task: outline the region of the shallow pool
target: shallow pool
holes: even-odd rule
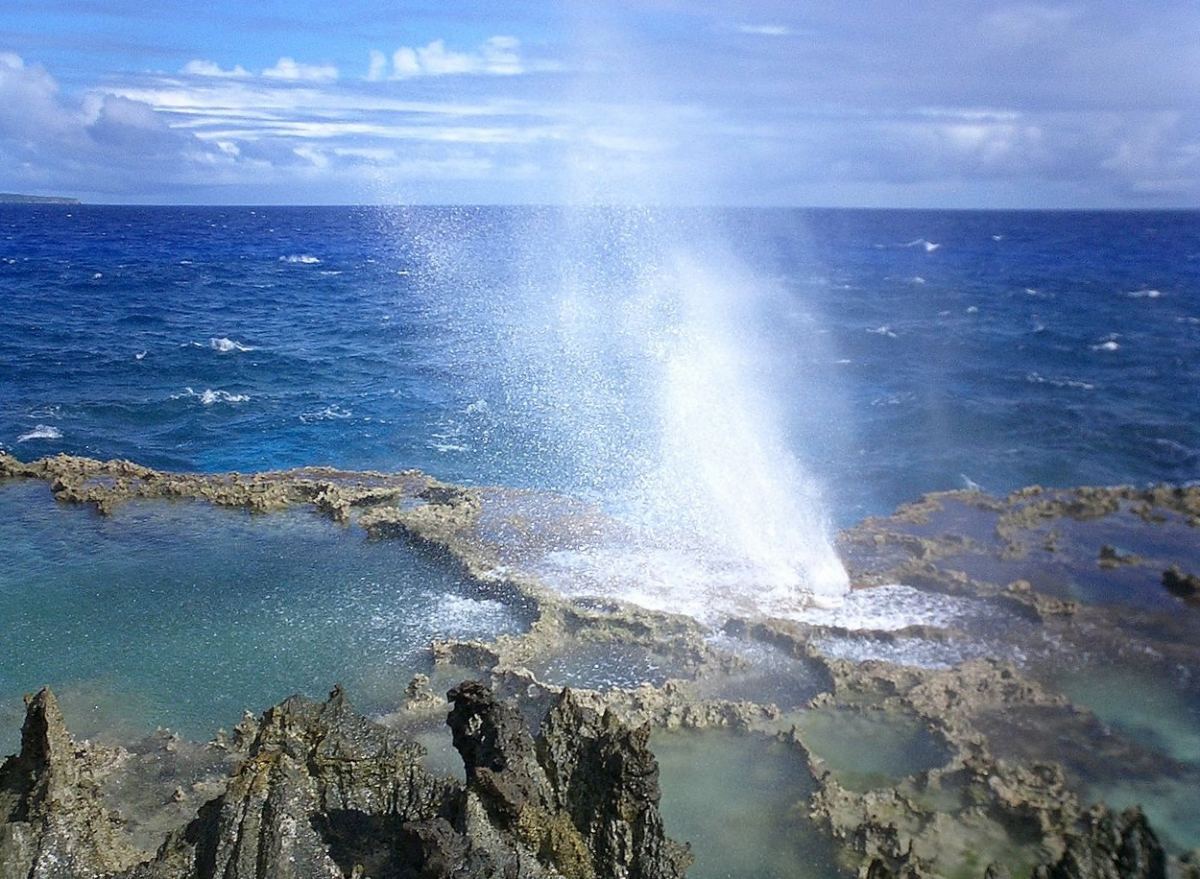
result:
[[[444,561],[398,541],[374,541],[305,510],[259,516],[188,501],[128,503],[106,518],[87,508],[56,503],[43,483],[0,482],[0,544],[6,548],[0,571],[0,743],[7,752],[18,742],[22,694],[49,683],[57,690],[70,726],[78,736],[138,734],[161,724],[201,738],[237,721],[243,709],[259,711],[296,691],[321,697],[338,681],[347,687],[353,704],[365,712],[385,710],[401,702],[407,680],[425,665],[424,650],[433,637],[483,637],[524,628],[528,615],[503,595],[489,593]]]

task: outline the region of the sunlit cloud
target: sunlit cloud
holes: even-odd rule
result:
[[[262,71],[262,75],[267,78],[291,81],[318,82],[334,81],[338,78],[339,72],[336,66],[329,64],[313,65],[300,63],[287,56],[280,58],[275,65]]]
[[[243,66],[237,65],[229,69],[223,69],[213,61],[201,59],[193,59],[182,67],[180,72],[185,75],[220,78],[245,78],[251,75]]]
[[[525,71],[520,52],[520,41],[515,37],[498,35],[490,38],[474,51],[457,51],[448,49],[443,39],[434,40],[421,47],[400,47],[392,53],[390,59],[380,50],[371,50],[370,64],[367,78],[372,81],[387,79],[405,79],[424,76],[475,75],[516,75]]]
[[[793,35],[794,31],[789,27],[783,25],[771,24],[739,24],[736,29],[739,33],[751,35],[774,37],[783,37]]]

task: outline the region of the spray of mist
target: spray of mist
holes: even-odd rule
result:
[[[453,296],[462,382],[471,400],[465,424],[480,455],[490,455],[496,480],[570,493],[598,504],[612,522],[546,554],[540,573],[565,592],[608,595],[706,619],[745,611],[789,616],[810,602],[835,603],[848,589],[847,573],[834,552],[818,489],[785,427],[784,413],[811,398],[788,348],[809,343],[791,319],[795,293],[749,269],[726,240],[726,224],[699,210],[642,206],[702,202],[707,171],[698,157],[671,146],[684,140],[650,99],[609,103],[604,94],[650,94],[644,69],[634,91],[604,79],[581,78],[569,103],[579,115],[562,162],[562,208],[478,212],[424,233],[432,286]],[[640,161],[636,152],[647,144],[663,153],[658,162]],[[612,60],[612,40],[582,50]],[[593,41],[605,31],[589,25]]]

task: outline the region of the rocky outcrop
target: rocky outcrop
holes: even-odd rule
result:
[[[130,844],[116,815],[103,807],[96,779],[96,765],[86,751],[79,749],[68,733],[54,695],[45,689],[26,699],[27,711],[22,731],[20,752],[0,765],[0,877],[7,879],[89,879],[125,869],[145,856]]]
[[[1034,879],[1167,879],[1167,857],[1140,808],[1131,808],[1120,814],[1115,814],[1105,806],[1097,806],[1085,816],[1083,831],[1069,837],[1065,852],[1055,864],[1039,867],[1034,874]]]
[[[467,787],[423,769],[422,747],[354,712],[339,688],[323,704],[295,696],[266,712],[250,731],[245,756],[220,795],[203,805],[194,819],[168,836],[153,857],[132,847],[117,815],[102,806],[89,752],[71,742],[52,694],[46,689],[29,700],[21,752],[0,767],[0,876],[9,879],[429,879],[501,877],[512,879],[675,879],[682,876],[687,853],[666,839],[658,809],[657,765],[647,747],[648,729],[630,730],[610,714],[598,715],[564,692],[550,710],[536,739],[515,707],[499,700],[483,684],[467,683],[450,692],[454,705],[448,720],[467,771]]]
[[[466,683],[449,693],[454,706],[449,718],[455,745],[464,759],[467,774],[468,820],[480,809],[497,826],[512,833],[549,866],[570,879],[617,877],[624,879],[682,876],[689,856],[666,838],[659,810],[658,767],[648,747],[649,728],[628,729],[611,712],[599,713],[582,705],[569,690],[564,690],[543,720],[541,734],[534,740],[516,708],[498,701],[481,683]]]
[[[1190,601],[1200,601],[1200,576],[1186,572],[1177,565],[1173,565],[1162,573],[1162,585],[1172,594]]]

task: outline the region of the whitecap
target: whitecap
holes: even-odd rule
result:
[[[227,403],[239,403],[248,401],[250,397],[245,394],[236,394],[228,391],[208,389],[198,392],[187,386],[183,394],[173,395],[171,399],[188,398],[196,398],[202,405],[210,406],[220,402]]]
[[[468,405],[464,410],[466,414],[480,414],[487,413],[489,410],[486,400],[481,398]]]
[[[92,276],[93,281],[94,280],[99,280],[99,279],[103,278],[103,273],[99,272],[95,272]]]
[[[222,353],[254,351],[255,347],[224,337],[212,337],[209,341],[209,345],[212,349]]]
[[[279,257],[279,261],[290,264],[298,264],[311,265],[320,264],[321,260],[317,257],[310,254],[294,254]]]
[[[1091,350],[1096,351],[1105,351],[1110,352],[1118,350],[1121,347],[1117,341],[1119,335],[1114,333],[1109,335],[1097,343],[1090,346]]]
[[[969,491],[978,492],[983,491],[982,486],[973,480],[966,474],[960,474],[960,478],[965,489]]]
[[[924,238],[918,238],[901,245],[906,248],[918,247],[922,247],[927,253],[931,253],[939,249],[942,245],[938,243],[930,241]]]
[[[907,248],[922,247],[928,253],[934,252],[942,246],[940,243],[932,242],[924,238],[919,238],[907,242],[895,244],[885,244],[877,243],[873,245],[876,249],[903,248]]]
[[[875,328],[868,328],[866,332],[873,334],[881,335],[890,338],[897,338],[897,334],[887,325],[882,325]]]
[[[429,447],[440,453],[465,452],[470,451],[470,447],[458,444],[446,443],[430,442]]]
[[[996,234],[991,236],[992,240],[998,242],[1004,240],[1004,235]]]
[[[320,410],[304,413],[298,417],[304,423],[310,423],[329,420],[340,420],[352,417],[352,411],[335,405],[331,405]]]
[[[134,354],[135,360],[141,361],[145,358],[148,352],[145,350],[143,350]]]
[[[343,274],[342,270],[322,270],[318,273],[323,276],[337,276]]]
[[[1191,459],[1200,457],[1200,450],[1192,448],[1169,438],[1161,437],[1157,437],[1152,440],[1155,444],[1167,450],[1177,456],[1183,459]]]
[[[1053,387],[1065,389],[1069,388],[1073,389],[1089,391],[1094,390],[1095,386],[1093,383],[1075,379],[1046,377],[1035,371],[1026,374],[1026,380],[1031,383],[1038,384],[1045,384]]]
[[[910,284],[917,285],[923,285],[927,283],[925,278],[921,276],[913,276],[909,281]]]
[[[19,436],[16,441],[20,443],[36,440],[56,440],[62,438],[62,431],[53,426],[41,424],[37,424],[34,429]]]
[[[1141,289],[1134,291],[1126,291],[1126,297],[1138,299],[1154,299],[1159,298],[1163,295],[1161,291],[1157,289]]]
[[[975,314],[979,312],[979,308],[976,306],[969,306],[966,310],[966,314]]]

